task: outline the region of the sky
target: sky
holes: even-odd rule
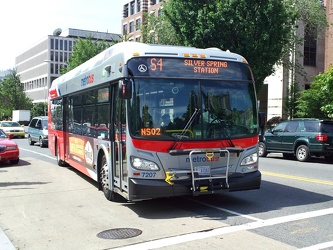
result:
[[[15,58],[35,44],[49,35],[52,35],[55,29],[60,28],[64,31],[69,28],[79,29],[120,34],[121,32],[121,24],[123,0],[58,0],[54,1],[42,0],[5,0],[0,2],[0,7],[1,11],[0,18],[0,71],[15,68]]]

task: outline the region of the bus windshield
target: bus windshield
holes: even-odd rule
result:
[[[172,139],[193,140],[227,139],[243,138],[258,135],[256,100],[255,91],[252,81],[246,80],[231,80],[221,81],[223,80],[173,79],[133,78],[133,97],[129,102],[129,126],[130,132],[133,137],[152,140],[168,140]]]

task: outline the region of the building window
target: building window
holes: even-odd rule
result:
[[[63,50],[63,40],[58,41],[60,42],[60,50]]]
[[[131,21],[129,24],[129,32],[132,33],[134,32],[134,21]]]
[[[125,6],[124,4],[123,16],[124,18],[128,17],[128,4],[126,4]]]
[[[156,0],[151,0],[151,5],[155,5],[156,4]]]
[[[128,32],[127,24],[124,24],[123,27],[123,34],[127,34]]]
[[[57,39],[55,39],[55,49],[58,50],[59,48],[58,44],[59,40]]]
[[[304,62],[303,62],[305,66],[316,66],[316,61],[317,45],[317,41],[316,37],[317,37],[316,29],[310,26],[311,25],[306,25],[305,29],[304,30]]]
[[[140,30],[141,19],[139,18],[137,19],[136,20],[136,27],[135,27],[137,31]]]
[[[135,11],[135,1],[132,1],[130,4],[130,15],[134,15]]]
[[[67,40],[65,40],[64,43],[64,50],[67,51]]]
[[[54,49],[54,39],[51,39],[50,41],[50,45],[51,49]]]
[[[137,12],[140,12],[141,10],[141,0],[137,0]]]

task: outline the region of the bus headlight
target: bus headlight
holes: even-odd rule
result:
[[[159,168],[156,163],[143,159],[136,157],[131,157],[131,161],[132,167],[138,170],[153,171],[158,171],[159,169]]]
[[[244,158],[241,163],[241,166],[243,166],[257,163],[258,159],[258,153],[254,153]]]

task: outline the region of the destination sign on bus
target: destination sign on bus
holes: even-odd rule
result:
[[[129,70],[135,76],[167,77],[177,77],[200,78],[213,78],[236,79],[251,79],[251,75],[248,69],[247,64],[239,62],[231,61],[211,60],[195,58],[179,58],[157,57],[145,57],[140,58],[133,58],[128,63]]]

